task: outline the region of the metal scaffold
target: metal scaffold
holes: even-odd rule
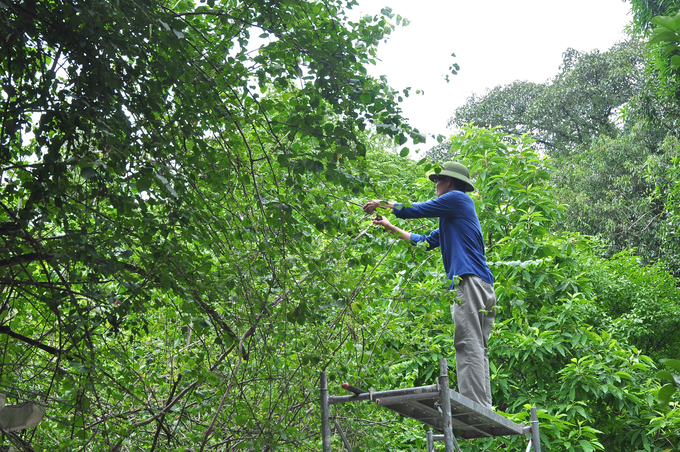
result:
[[[456,438],[467,439],[523,435],[529,439],[526,451],[541,452],[538,420],[535,408],[531,408],[531,424],[527,426],[515,423],[496,413],[478,404],[450,389],[447,362],[443,357],[439,362],[440,372],[437,384],[433,385],[376,392],[372,390],[367,392],[346,383],[342,387],[354,394],[343,396],[329,396],[325,371],[320,374],[320,387],[322,426],[322,452],[331,452],[331,422],[333,422],[348,452],[352,452],[351,447],[337,421],[330,416],[330,405],[352,402],[371,401],[377,405],[418,421],[431,427],[427,434],[427,452],[434,452],[434,441],[443,441],[445,452],[461,451]],[[437,430],[443,434],[434,434],[432,428]]]

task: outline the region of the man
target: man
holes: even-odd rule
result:
[[[487,408],[491,408],[491,398],[487,344],[495,316],[496,300],[493,285],[493,278],[485,258],[483,236],[473,201],[465,192],[474,191],[466,166],[456,162],[448,162],[442,165],[442,171],[438,174],[430,174],[429,179],[436,183],[436,199],[407,207],[399,203],[388,203],[378,200],[367,202],[363,207],[365,212],[371,214],[377,209],[392,209],[394,215],[401,219],[439,217],[439,227],[427,236],[408,232],[393,225],[385,218],[375,219],[374,224],[383,226],[386,231],[398,234],[400,239],[417,243],[425,241],[429,245],[428,249],[440,248],[447,279],[451,280],[451,289],[457,288],[458,301],[450,307],[455,327],[454,338],[459,392],[473,401]]]

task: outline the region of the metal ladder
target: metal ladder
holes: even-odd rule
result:
[[[346,383],[342,386],[354,395],[336,396],[329,396],[325,371],[320,373],[320,389],[322,424],[322,452],[331,452],[331,428],[330,405],[351,402],[358,402],[368,400],[378,405],[437,429],[444,434],[435,435],[431,428],[427,435],[427,452],[434,452],[434,441],[444,441],[445,452],[461,451],[455,436],[464,439],[519,435],[525,435],[529,439],[526,451],[541,452],[540,443],[539,425],[535,407],[531,408],[531,424],[527,426],[517,424],[450,389],[447,362],[443,357],[439,362],[440,374],[436,385],[417,387],[376,392],[372,390],[367,392]],[[337,421],[332,419],[347,451],[352,452],[351,447]]]

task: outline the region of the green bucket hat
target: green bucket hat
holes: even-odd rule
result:
[[[429,175],[429,179],[435,183],[437,176],[446,176],[454,178],[463,182],[466,184],[464,191],[468,192],[475,190],[473,185],[469,178],[469,170],[463,165],[457,162],[452,161],[450,162],[446,162],[441,165],[442,169],[439,174],[433,173]]]

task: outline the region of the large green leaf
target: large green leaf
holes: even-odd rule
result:
[[[668,384],[664,386],[659,390],[658,398],[661,405],[668,405],[672,396],[677,390],[674,384]]]
[[[676,359],[661,359],[660,362],[665,365],[671,368],[680,373],[680,360]]]
[[[671,69],[676,69],[680,68],[680,57],[679,55],[675,55],[671,57],[670,61],[670,65]]]
[[[675,31],[679,30],[674,20],[674,18],[666,16],[657,16],[652,18],[651,22],[656,25]]]
[[[657,28],[654,32],[652,36],[649,41],[650,43],[669,42],[675,42],[680,41],[680,35],[676,32],[666,28]]]
[[[657,371],[656,377],[660,379],[664,379],[668,380],[673,381],[673,375],[668,371],[662,370],[658,372]]]

